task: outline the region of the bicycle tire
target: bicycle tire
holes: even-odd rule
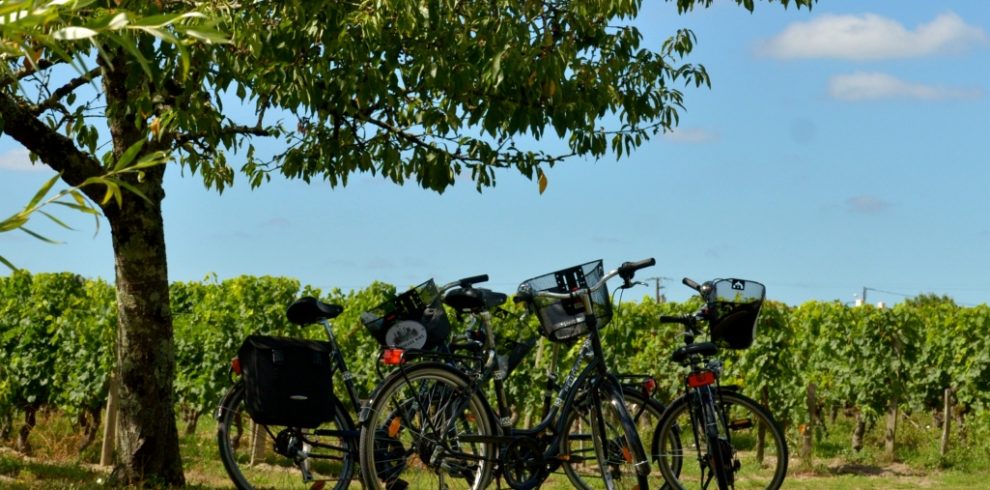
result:
[[[593,453],[594,449],[586,446],[591,442],[591,435],[587,432],[590,422],[587,412],[580,410],[570,410],[567,433],[562,436],[561,445],[561,453],[567,456],[562,466],[563,471],[573,486],[580,490],[594,490],[605,486],[597,469],[588,468],[586,462],[594,458]],[[645,394],[641,390],[623,386],[623,395],[627,408],[640,436],[641,441],[646,441],[647,435],[651,442],[647,454],[651,464],[657,464],[659,445],[652,436],[656,431],[661,416],[665,408],[663,404]],[[650,488],[663,488],[665,482],[659,471],[652,471],[648,477]],[[671,445],[680,448],[680,441],[674,440]]]
[[[346,410],[339,402],[335,400],[333,419],[314,429],[295,429],[284,427],[264,427],[252,422],[244,403],[244,384],[239,380],[225,395],[216,414],[218,423],[217,438],[221,460],[231,480],[239,490],[283,489],[310,489],[316,481],[337,482],[332,486],[324,487],[339,490],[347,488],[353,476],[357,457],[357,438],[358,432]],[[277,453],[276,449],[278,434],[284,434],[280,445],[309,451],[312,456],[297,459]],[[313,477],[314,481],[304,482],[302,469],[305,465]],[[295,436],[297,442],[290,442],[290,436]]]
[[[733,391],[718,389],[714,399],[721,414],[719,428],[727,434],[726,441],[731,442],[731,463],[722,465],[731,469],[732,475],[724,481],[731,488],[764,489],[775,490],[780,488],[786,476],[788,461],[788,451],[786,441],[780,428],[770,413],[754,400]],[[654,437],[660,448],[658,466],[667,484],[674,489],[705,488],[714,477],[707,436],[702,425],[691,413],[692,395],[684,395],[672,402],[662,416]],[[683,447],[678,449],[669,448],[663,442],[676,432]],[[695,459],[698,465],[688,464]]]
[[[590,422],[592,430],[592,440],[598,465],[598,474],[602,477],[603,487],[607,490],[645,490],[649,488],[649,464],[633,420],[626,407],[622,394],[622,388],[613,380],[607,379],[600,382],[590,395]]]
[[[485,437],[494,435],[496,427],[487,404],[477,391],[470,390],[471,384],[459,371],[443,364],[425,363],[395,372],[385,380],[362,410],[362,424],[359,448],[360,461],[365,488],[395,490],[410,488],[466,489],[482,490],[490,481],[497,455],[495,442],[459,442],[466,435]]]

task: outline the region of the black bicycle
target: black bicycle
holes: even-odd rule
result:
[[[252,336],[245,341],[232,364],[231,372],[239,376],[223,398],[215,415],[218,422],[218,443],[222,462],[233,484],[241,490],[261,489],[324,488],[329,484],[337,490],[347,488],[353,478],[358,459],[358,430],[349,414],[358,412],[361,403],[356,386],[335,338],[331,321],[343,312],[342,307],[307,297],[298,300],[288,307],[286,314],[290,322],[299,326],[321,323],[328,339],[324,342],[282,337]],[[450,327],[439,299],[445,290],[487,280],[487,276],[476,276],[456,281],[439,288],[430,280],[385,302],[361,316],[370,334],[384,345],[400,345],[426,353],[458,351],[466,344],[450,341]],[[343,383],[346,400],[342,400],[334,394],[333,380]]]
[[[622,383],[606,368],[598,330],[611,319],[611,303],[604,283],[617,274],[629,283],[636,270],[655,264],[653,259],[626,264],[604,275],[601,260],[524,281],[515,299],[526,302],[539,318],[544,336],[557,342],[570,342],[586,336],[581,351],[542,420],[533,428],[514,430],[501,385],[507,373],[499,362],[490,322],[484,321],[484,363],[479,369],[463,369],[450,362],[421,362],[404,367],[405,352],[396,349],[385,355],[398,368],[377,389],[361,412],[360,460],[366,488],[455,488],[482,489],[497,475],[514,489],[537,488],[553,470],[570,461],[575,438],[582,433],[571,429],[579,420],[586,421],[591,430],[590,444],[605,488],[649,489],[649,465],[632,417],[624,404]],[[448,292],[449,303],[456,308],[477,308],[484,320],[486,311],[505,301],[505,296],[473,288]],[[492,383],[500,404],[497,414],[488,403],[486,393]]]
[[[653,437],[652,446],[659,449],[657,463],[667,484],[676,489],[699,488],[735,489],[779,489],[786,475],[788,460],[788,448],[782,432],[770,413],[757,402],[741,394],[736,387],[719,385],[722,363],[717,357],[720,346],[735,349],[747,349],[755,339],[756,323],[765,295],[765,287],[758,282],[735,279],[720,279],[699,285],[686,277],[682,283],[698,291],[706,303],[697,313],[686,316],[661,316],[661,323],[677,323],[683,325],[685,345],[675,350],[673,360],[687,368],[686,393],[670,403],[662,416]],[[693,342],[701,334],[700,323],[708,323],[710,342]],[[675,448],[670,441],[676,441],[679,445]]]

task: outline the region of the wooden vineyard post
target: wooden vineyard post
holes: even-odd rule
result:
[[[265,435],[266,431],[264,426],[251,421],[251,439],[250,464],[254,465],[261,462],[265,456]]]
[[[947,388],[944,392],[944,403],[943,422],[942,433],[940,443],[940,456],[944,457],[948,451],[949,439],[951,423],[952,401],[953,388]]]
[[[899,414],[898,403],[898,397],[895,393],[890,402],[888,410],[885,434],[885,453],[888,458],[893,459],[895,451],[895,439],[897,424],[897,419]]]
[[[110,379],[110,386],[106,408],[104,433],[101,450],[100,466],[111,466],[113,463],[113,455],[115,447],[115,443],[117,419],[117,388],[116,377]]]
[[[814,428],[816,422],[818,418],[817,412],[816,385],[810,382],[807,387],[807,406],[809,415],[808,422],[802,429],[802,442],[800,450],[800,458],[808,467],[812,467],[812,455]]]

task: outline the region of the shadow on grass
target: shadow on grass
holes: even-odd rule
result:
[[[105,473],[78,465],[48,463],[26,460],[15,453],[6,452],[0,452],[0,487],[7,488],[64,488],[68,487],[77,488],[99,488],[99,480],[105,477]]]

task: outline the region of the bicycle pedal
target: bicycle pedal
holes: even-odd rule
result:
[[[325,480],[317,480],[310,486],[310,490],[323,490],[326,485],[327,481]]]

